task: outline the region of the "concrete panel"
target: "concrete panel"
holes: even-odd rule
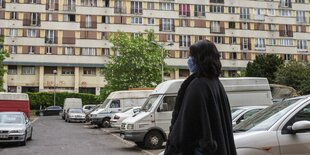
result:
[[[292,47],[276,46],[266,46],[266,52],[271,53],[283,53],[292,54],[297,53],[297,47]]]
[[[154,10],[143,10],[143,15],[148,17],[163,18],[174,18],[179,17],[179,15],[178,11],[170,11]]]
[[[210,35],[210,29],[208,28],[202,28],[186,27],[177,27],[175,28],[176,32],[174,33],[182,35],[183,34],[187,34],[192,36],[193,35]]]
[[[6,3],[6,9],[4,10],[9,11],[26,12],[33,12],[35,9],[35,12],[46,12],[46,6],[41,4],[26,4],[10,3]]]
[[[296,24],[296,17],[288,17],[272,16],[265,16],[265,23],[269,23],[280,24]]]
[[[43,38],[39,38],[23,37],[5,37],[5,41],[4,44],[17,45],[25,45],[30,46],[28,45],[38,46],[42,46],[46,44],[44,43],[45,39]]]
[[[72,22],[58,22],[46,21],[42,21],[41,23],[41,27],[45,29],[61,30],[81,30],[80,25],[80,23]],[[58,25],[62,24],[61,25],[61,26]]]
[[[114,8],[100,7],[88,7],[80,6],[76,6],[76,12],[78,12],[82,14],[89,15],[103,15],[101,16],[108,15],[114,15]]]
[[[107,48],[112,46],[113,45],[109,42],[107,41],[109,40],[100,40],[84,39],[76,39],[76,45],[78,45],[80,47],[86,47],[101,48],[105,47]]]
[[[309,40],[310,36],[310,33],[302,33],[294,32],[294,39],[300,39]]]
[[[57,88],[58,87],[74,87],[74,75],[57,75],[56,78],[55,83]],[[54,75],[44,75],[44,87],[54,87]]]
[[[10,85],[17,86],[39,86],[39,80],[38,71],[36,68],[36,75],[8,75],[8,79],[7,82],[10,87]]]

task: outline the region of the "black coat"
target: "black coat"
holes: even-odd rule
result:
[[[203,148],[206,155],[236,155],[236,151],[234,141],[232,129],[232,122],[229,102],[225,91],[219,79],[217,78],[194,78],[192,76],[187,80],[188,84],[184,87],[185,91],[183,97],[178,96],[178,98],[182,98],[181,105],[177,103],[180,109],[176,108],[177,113],[174,112],[173,119],[166,148],[165,155],[180,153],[184,155],[193,155],[194,149],[198,147]]]

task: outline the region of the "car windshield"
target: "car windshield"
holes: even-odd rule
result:
[[[231,111],[232,119],[235,119],[238,115],[244,111],[244,109],[240,108],[232,108]]]
[[[110,101],[110,99],[106,99],[101,105],[100,108],[104,108],[102,109],[106,108],[106,106]]]
[[[82,109],[70,109],[69,112],[72,113],[83,113]]]
[[[155,101],[159,96],[160,95],[150,95],[149,97],[142,107],[142,109],[140,110],[145,111],[150,111],[151,110],[154,105],[155,107],[155,104],[153,104]]]
[[[242,122],[234,127],[234,132],[253,131],[264,131],[268,130],[283,116],[294,107],[295,103],[296,103],[304,98],[300,98],[296,99],[289,99],[273,105],[262,110],[251,117]]]
[[[23,124],[24,122],[23,116],[20,114],[0,114],[0,124]]]

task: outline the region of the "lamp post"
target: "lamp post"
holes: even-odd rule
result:
[[[165,50],[164,46],[166,45],[164,44],[158,44],[157,42],[153,41],[152,40],[152,44],[158,46],[160,46],[162,48],[161,55],[162,59],[164,55],[163,55]],[[162,60],[161,63],[161,82],[165,81],[164,80],[164,60]],[[165,46],[170,46],[175,45],[173,43],[169,43]]]
[[[54,78],[54,107],[56,104],[56,80],[57,70],[53,70]]]

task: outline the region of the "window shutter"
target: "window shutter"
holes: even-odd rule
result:
[[[92,28],[97,28],[97,17],[95,16],[91,16],[91,22]]]
[[[121,24],[121,16],[115,16],[114,19],[114,24]]]
[[[293,34],[292,25],[289,25],[288,28],[288,35],[289,37],[293,37]]]
[[[162,42],[166,42],[167,40],[167,35],[165,34],[159,34],[159,41]]]
[[[126,24],[126,21],[127,17],[123,16],[122,15],[121,20],[122,24]]]
[[[54,33],[54,43],[57,44],[58,44],[58,31],[55,30]]]
[[[28,54],[29,52],[29,46],[23,46],[22,49],[22,54]]]
[[[301,28],[301,32],[305,33],[306,31],[306,25],[302,25]]]
[[[285,28],[284,27],[286,26],[282,24],[280,25],[279,26],[279,35],[281,36],[285,36],[285,34],[284,30]]]
[[[28,12],[24,13],[23,26],[30,26],[30,14],[31,13]]]
[[[251,38],[248,38],[248,49],[251,50],[252,49]]]
[[[35,46],[34,49],[34,54],[40,54],[40,46]]]
[[[245,38],[240,38],[240,49],[243,50],[243,39]]]
[[[41,0],[37,0],[37,3],[35,4],[41,4]]]
[[[175,29],[175,21],[176,20],[172,19],[172,30],[174,33]]]
[[[55,10],[59,10],[59,1],[57,0],[55,0]]]
[[[162,31],[162,19],[159,19],[159,31]]]
[[[40,26],[41,24],[41,18],[40,13],[37,13],[37,17],[38,15],[37,20],[38,18],[37,22],[37,26]]]
[[[58,14],[54,13],[53,15],[52,13],[52,21],[58,21]]]
[[[224,21],[220,21],[220,33],[225,34],[225,32]]]
[[[23,37],[27,37],[27,29],[23,29]]]
[[[86,37],[86,31],[80,31],[80,39],[85,39]]]
[[[57,53],[57,48],[59,47],[52,47],[52,54],[56,55]]]
[[[81,17],[80,28],[86,28],[86,16],[85,15],[81,15]]]
[[[40,34],[41,32],[38,28],[37,32],[37,36],[35,37],[40,37]]]
[[[70,31],[66,30],[68,31],[63,31],[63,44],[75,44],[75,31]]]

